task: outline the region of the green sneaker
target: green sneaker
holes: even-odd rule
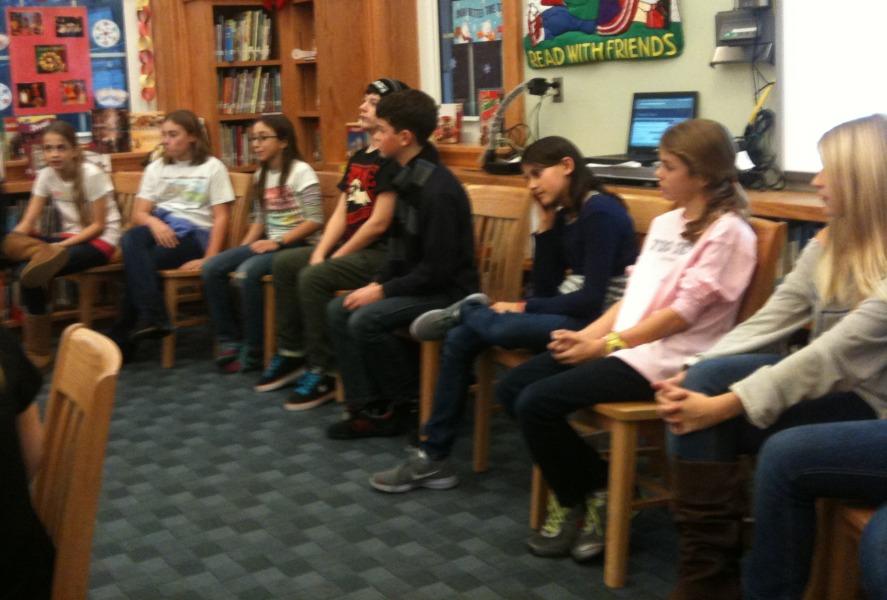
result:
[[[569,555],[580,531],[585,510],[585,506],[580,504],[572,508],[562,507],[553,493],[549,495],[547,509],[547,518],[540,530],[529,537],[526,544],[534,555],[542,557],[561,557]]]
[[[603,553],[605,542],[605,529],[607,502],[607,493],[601,490],[586,498],[586,508],[584,524],[571,549],[571,556],[578,562],[583,562],[591,559]]]

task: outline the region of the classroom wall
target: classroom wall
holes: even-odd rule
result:
[[[631,97],[634,92],[695,90],[700,93],[699,116],[722,121],[734,135],[741,135],[754,104],[751,71],[749,64],[709,66],[714,47],[714,16],[716,12],[733,9],[733,0],[679,0],[679,6],[685,30],[685,46],[683,54],[675,59],[599,63],[535,70],[525,65],[526,80],[533,77],[564,77],[565,102],[556,105],[546,100],[540,115],[540,135],[562,135],[574,141],[586,155],[622,152],[626,146]],[[434,27],[426,21],[430,19],[427,0],[418,0],[420,24],[420,44],[423,87],[433,95],[440,87],[433,81],[440,78],[434,71],[436,64],[430,55],[436,50],[436,40],[427,34]],[[528,114],[537,105],[536,97],[527,96],[526,106]],[[763,69],[768,78],[773,78],[776,71],[768,66]],[[778,106],[778,96],[774,94],[767,105]],[[535,120],[529,124],[535,128]]]
[[[615,62],[536,70],[525,67],[526,77],[564,77],[564,104],[551,104],[547,99],[541,110],[540,131],[542,135],[562,135],[573,140],[586,155],[622,152],[626,147],[632,93],[636,92],[697,90],[700,94],[699,116],[720,121],[735,135],[741,135],[748,117],[754,105],[751,70],[747,64],[709,66],[714,47],[714,16],[716,12],[732,9],[733,0],[682,0],[679,5],[684,26],[686,44],[683,54],[675,59]],[[527,100],[528,112],[536,103],[536,98]]]

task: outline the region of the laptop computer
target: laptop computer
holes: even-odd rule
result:
[[[639,162],[643,165],[650,165],[658,159],[658,149],[660,138],[668,127],[688,119],[697,117],[698,92],[655,92],[653,93],[634,93],[632,103],[632,109],[629,127],[627,149],[625,153],[591,157],[586,157],[586,162],[609,165],[632,161]]]

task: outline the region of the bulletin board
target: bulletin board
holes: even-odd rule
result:
[[[29,8],[22,7],[6,7],[6,17],[8,25],[10,68],[13,83],[12,96],[13,113],[17,116],[86,112],[92,109],[92,75],[91,62],[82,58],[89,56],[90,48],[87,32],[88,23],[87,10],[83,7]]]

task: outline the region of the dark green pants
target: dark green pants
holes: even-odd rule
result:
[[[334,356],[328,333],[326,321],[326,306],[338,290],[354,289],[366,285],[388,257],[384,245],[375,245],[343,257],[331,259],[316,265],[307,265],[314,247],[305,247],[281,251],[275,254],[272,269],[275,291],[278,352],[285,353],[305,354],[308,364],[330,371],[334,366]]]

